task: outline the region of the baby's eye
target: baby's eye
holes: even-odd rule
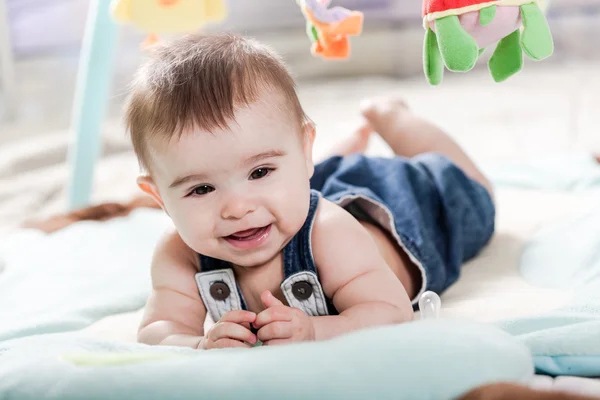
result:
[[[250,179],[253,180],[262,178],[266,176],[273,170],[272,168],[262,167],[253,171],[250,176]]]
[[[193,189],[190,195],[194,195],[199,196],[205,195],[215,190],[213,187],[206,185],[202,185]]]

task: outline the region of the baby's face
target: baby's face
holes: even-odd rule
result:
[[[238,111],[226,130],[210,132],[197,131],[184,133],[180,140],[173,139],[169,145],[152,152],[152,180],[165,210],[170,216],[184,242],[196,252],[246,267],[262,265],[277,255],[302,226],[308,214],[310,191],[309,179],[312,174],[312,134],[302,132],[295,119],[284,113],[278,105],[284,99],[271,95],[271,100],[262,100]]]

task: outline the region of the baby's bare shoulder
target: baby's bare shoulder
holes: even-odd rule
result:
[[[323,287],[326,292],[334,292],[358,274],[364,273],[373,264],[371,260],[376,260],[379,255],[374,242],[367,230],[347,211],[341,207],[325,199],[321,199],[315,218],[312,232],[311,241],[313,256],[319,272]]]
[[[312,236],[313,241],[317,240],[313,245],[317,245],[324,240],[328,241],[333,239],[330,234],[336,234],[341,235],[341,238],[345,238],[349,235],[359,234],[360,235],[366,233],[365,229],[362,226],[348,211],[336,204],[326,199],[321,198],[315,216],[313,227]]]
[[[194,275],[200,270],[199,259],[197,255],[183,240],[177,231],[173,229],[164,233],[155,246],[152,263],[152,275],[154,286],[179,286],[182,279],[188,280],[190,278],[194,283]]]

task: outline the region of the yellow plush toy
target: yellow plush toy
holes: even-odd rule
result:
[[[152,44],[158,40],[157,34],[181,33],[193,31],[208,23],[220,22],[227,17],[227,8],[225,0],[113,0],[112,7],[112,15],[118,21],[132,24],[149,34],[144,44]]]

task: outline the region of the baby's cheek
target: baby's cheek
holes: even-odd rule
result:
[[[285,227],[286,233],[293,235],[300,229],[306,220],[308,212],[310,197],[310,191],[303,192],[305,191],[289,196],[282,213],[282,220]]]
[[[207,216],[206,213],[200,212],[197,210],[184,208],[175,206],[170,214],[174,224],[179,234],[186,244],[192,248],[195,248],[201,245],[206,238],[212,225],[206,221]]]

